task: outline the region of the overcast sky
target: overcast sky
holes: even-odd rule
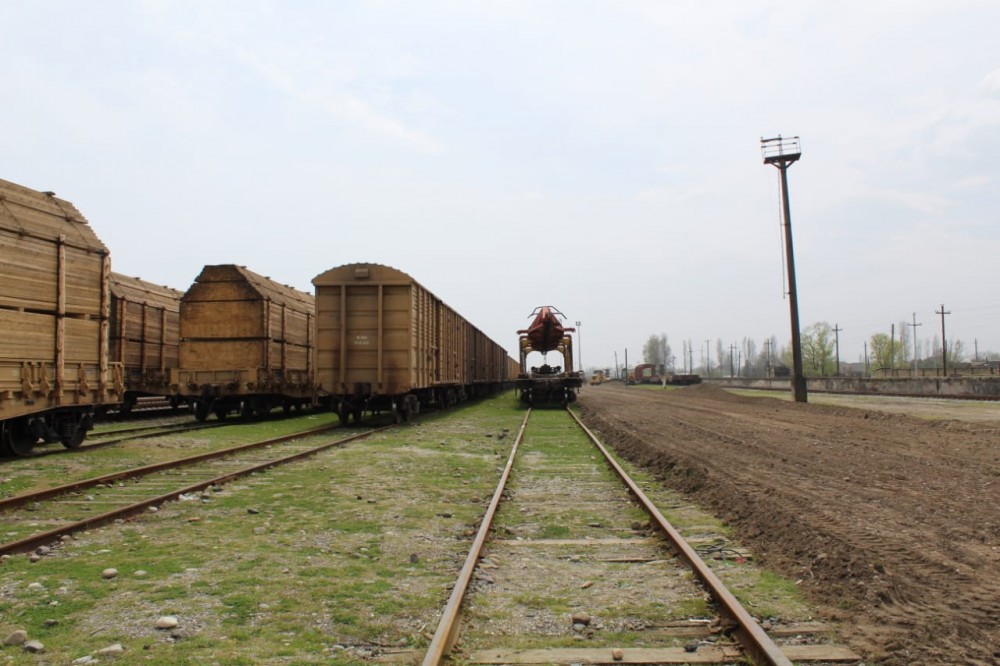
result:
[[[344,263],[372,261],[403,269],[512,352],[534,306],[553,305],[582,326],[583,365],[609,366],[628,349],[633,363],[650,334],[666,333],[680,364],[682,341],[738,343],[744,338],[790,340],[782,267],[778,170],[761,162],[760,137],[800,135],[803,158],[788,169],[802,328],[820,320],[840,325],[842,359],[859,361],[864,340],[917,313],[919,339],[941,333],[935,310],[946,305],[948,336],[1000,354],[1000,3],[990,0],[492,2],[140,1],[2,0],[0,15],[0,178],[57,194],[77,205],[112,252],[113,270],[186,290],[204,264],[236,263],[309,292],[313,276]]]

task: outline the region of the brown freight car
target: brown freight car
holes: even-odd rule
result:
[[[174,394],[194,402],[196,419],[203,420],[212,412],[219,418],[238,410],[243,416],[264,415],[277,406],[288,411],[310,405],[313,399],[312,371],[314,299],[311,295],[280,284],[237,265],[215,265],[205,267],[180,302],[180,340],[179,367],[171,371],[171,388]]]
[[[39,440],[60,441],[69,448],[80,446],[92,424],[94,408],[120,402],[124,390],[121,366],[109,361],[107,339],[110,300],[109,291],[110,258],[108,248],[99,240],[82,214],[69,202],[0,179],[0,328],[3,338],[0,348],[0,444],[7,454],[26,454]]]
[[[316,298],[316,386],[319,405],[336,410],[342,421],[359,420],[364,412],[391,411],[397,420],[406,420],[424,405],[447,406],[501,389],[510,378],[510,361],[507,352],[409,275],[394,268],[378,264],[360,263],[338,266],[314,278]]]
[[[179,367],[179,315],[181,291],[117,273],[111,272],[110,358],[124,367],[125,393],[121,407],[122,412],[128,413],[142,396],[170,396],[170,371]],[[178,403],[178,396],[171,396],[176,407]]]

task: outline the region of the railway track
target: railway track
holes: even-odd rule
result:
[[[310,430],[169,461],[126,470],[34,492],[13,496],[0,500],[0,533],[10,540],[0,543],[0,555],[29,552],[43,546],[47,547],[72,534],[136,514],[162,504],[267,468],[299,460],[336,446],[365,437],[391,426],[366,430],[319,444],[297,441],[328,432],[338,426],[329,425]]]
[[[570,410],[536,417],[529,409],[425,656],[423,666],[440,664],[452,655],[467,663],[509,664],[514,663],[732,663],[750,659],[757,664],[857,661],[860,657],[846,648],[826,642],[822,625],[772,627],[770,635],[744,607],[597,439]],[[572,612],[572,635],[567,643],[567,627],[559,622]],[[794,644],[783,637],[794,634]]]
[[[128,441],[187,432],[222,426],[231,424],[224,422],[200,423],[194,423],[189,421],[183,423],[165,424],[138,426],[104,431],[93,434],[82,444],[76,448],[54,447],[39,449],[34,449],[29,453],[8,459],[25,458],[35,458],[56,455],[79,453],[87,452]]]

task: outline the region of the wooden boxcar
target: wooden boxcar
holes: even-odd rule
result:
[[[378,264],[360,263],[344,265],[324,272],[314,279],[316,298],[316,386],[319,405],[336,410],[342,421],[359,420],[365,411],[391,411],[398,420],[404,420],[428,404],[446,406],[501,389],[510,378],[510,360],[506,351],[409,275],[394,268]]]
[[[215,265],[205,267],[180,302],[180,334],[179,367],[171,372],[171,388],[175,394],[195,403],[195,416],[202,421],[212,412],[221,418],[238,409],[244,416],[265,414],[275,407],[282,407],[287,411],[309,405],[313,399],[312,371],[314,299],[311,295],[280,284],[237,265]]]
[[[41,439],[61,442],[70,449],[80,445],[91,427],[95,407],[120,402],[124,390],[121,366],[110,362],[107,341],[110,300],[109,290],[110,254],[80,212],[69,202],[0,179],[0,328],[3,338],[0,348],[0,442],[7,453],[24,454]]]
[[[111,305],[109,347],[111,360],[121,363],[124,370],[125,393],[121,410],[128,413],[141,396],[170,396],[170,371],[179,367],[179,315],[181,291],[112,272],[111,277]]]

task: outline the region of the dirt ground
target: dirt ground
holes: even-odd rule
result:
[[[579,402],[584,419],[630,460],[657,471],[666,484],[685,493],[726,520],[761,563],[797,581],[808,597],[830,618],[843,621],[848,633],[842,638],[874,664],[998,664],[1000,658],[1000,421],[929,420],[874,410],[740,396],[706,385],[676,390],[646,390],[611,384],[583,389]]]

